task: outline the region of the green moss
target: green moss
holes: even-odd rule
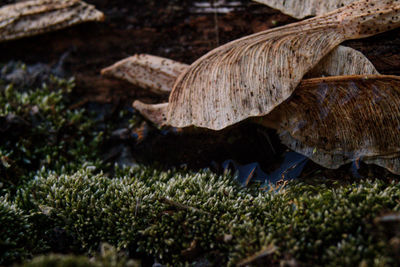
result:
[[[99,159],[99,145],[102,140],[102,133],[97,131],[94,126],[93,117],[89,116],[84,109],[70,109],[68,95],[74,86],[74,79],[66,80],[53,77],[39,88],[16,88],[12,84],[0,85],[0,137],[2,141],[0,145],[0,189],[14,190],[20,185],[33,177],[38,170],[48,169],[65,172],[77,171],[83,164],[99,167],[101,163]]]
[[[52,175],[38,177],[30,187],[22,191],[16,201],[19,207],[27,206],[27,202],[37,210],[43,210],[62,227],[77,236],[79,245],[93,252],[101,242],[109,242],[117,247],[154,256],[164,263],[178,264],[195,259],[196,255],[213,259],[217,258],[224,264],[234,264],[266,247],[275,246],[277,251],[267,258],[269,263],[291,258],[301,263],[319,265],[339,264],[354,265],[364,261],[369,264],[392,262],[387,238],[379,234],[379,228],[372,221],[383,212],[399,211],[400,183],[387,184],[380,181],[361,181],[357,184],[342,185],[332,188],[322,185],[315,186],[302,183],[293,183],[279,192],[258,192],[254,190],[240,188],[230,176],[218,176],[209,172],[183,174],[179,172],[159,172],[143,167],[125,170],[125,175],[111,179],[102,174],[95,175],[88,171],[82,170],[72,175]]]
[[[163,263],[172,265],[199,262],[217,265],[240,263],[254,255],[266,254],[256,263],[266,265],[296,262],[305,265],[350,265],[379,266],[399,264],[400,230],[397,221],[389,227],[378,222],[377,217],[388,212],[400,212],[400,181],[363,180],[349,184],[325,184],[319,180],[315,183],[291,182],[279,192],[261,191],[257,188],[241,188],[230,175],[220,176],[207,171],[193,172],[172,170],[163,172],[147,167],[116,169],[112,177],[99,171],[106,169],[101,162],[101,143],[107,138],[96,124],[94,117],[83,109],[70,109],[69,93],[74,86],[74,81],[52,78],[37,89],[18,87],[0,82],[0,214],[0,264],[12,264],[39,254],[58,253],[81,255],[98,255],[99,247],[106,242],[116,247],[109,254],[92,257],[50,255],[37,258],[25,264],[34,266],[131,266],[127,256],[154,258]],[[122,121],[104,122],[110,127],[128,128],[137,122],[126,120],[127,115],[122,112],[119,117]]]
[[[39,256],[33,259],[33,260],[22,265],[24,267],[99,267],[100,265],[90,261],[90,259],[84,256],[65,255],[49,255],[45,256]]]
[[[123,254],[118,252],[115,248],[107,244],[103,243],[101,246],[101,252],[97,254],[93,257],[89,257],[82,255],[69,255],[51,254],[37,257],[21,265],[21,267],[134,267],[141,266],[140,261],[134,260],[129,260],[127,256]]]
[[[4,197],[0,197],[0,265],[9,264],[13,262],[24,258],[30,255],[29,250],[33,245],[31,240],[32,236],[32,226],[29,222],[28,218],[23,211]]]

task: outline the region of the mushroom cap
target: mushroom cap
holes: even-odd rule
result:
[[[386,159],[396,158],[400,153],[400,76],[370,75],[357,75],[355,76],[341,76],[303,80],[291,98],[277,108],[265,118],[267,125],[273,125],[279,132],[283,143],[295,151],[305,155],[319,164],[329,168],[336,168],[345,163],[364,158],[368,162],[381,162]]]
[[[30,0],[28,1],[21,2],[14,4],[6,5],[0,8],[0,41],[16,39],[56,30],[87,21],[100,21],[104,20],[104,14],[96,9],[93,5],[89,5],[82,1],[76,0]]]
[[[325,15],[258,33],[231,42],[213,50],[193,63],[190,67],[179,76],[170,95],[167,118],[167,124],[178,127],[196,126],[219,130],[250,117],[265,116],[290,96],[306,73],[313,68],[327,54],[340,43],[345,40],[369,36],[400,26],[400,2],[394,1],[363,0],[355,2],[345,7]]]
[[[291,16],[298,19],[302,19],[306,17],[313,16],[317,16],[325,14],[339,8],[347,5],[358,0],[288,0],[284,1],[280,0],[252,0],[266,5],[272,8],[280,10],[283,13]]]

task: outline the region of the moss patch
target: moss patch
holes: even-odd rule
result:
[[[102,140],[102,132],[97,131],[94,126],[93,117],[83,109],[69,109],[71,103],[68,96],[74,86],[74,79],[67,80],[51,77],[43,82],[42,86],[37,88],[27,88],[23,86],[17,87],[12,84],[6,84],[0,81],[0,140],[0,186],[0,190],[14,190],[20,185],[33,177],[38,170],[48,169],[63,172],[73,172],[77,170],[84,164],[98,167],[102,164],[99,159],[99,145]],[[24,64],[19,71],[25,72]]]
[[[257,188],[241,188],[231,175],[218,175],[207,170],[196,172],[174,170],[160,171],[148,166],[118,168],[111,172],[102,162],[101,146],[112,138],[106,128],[132,128],[135,122],[126,120],[126,113],[120,116],[124,121],[101,122],[108,125],[98,126],[94,115],[82,109],[73,108],[68,96],[74,85],[73,81],[52,77],[36,89],[0,83],[0,133],[2,140],[0,144],[0,265],[7,265],[29,259],[40,254],[50,254],[28,262],[26,266],[68,266],[75,263],[84,266],[131,266],[138,263],[128,259],[149,259],[172,265],[194,264],[209,265],[259,264],[348,265],[362,264],[379,266],[399,264],[400,232],[397,218],[388,224],[380,218],[383,214],[400,212],[400,181],[364,180],[343,183],[325,182],[318,178],[315,183],[308,180],[291,182],[279,192],[261,191]],[[110,265],[99,251],[104,242],[111,244],[113,253],[106,256],[117,265]],[[50,253],[63,253],[71,256],[61,256]]]
[[[255,190],[240,188],[230,176],[218,176],[209,172],[183,174],[178,172],[160,172],[143,167],[124,170],[125,174],[112,179],[102,174],[93,175],[90,171],[82,170],[72,175],[49,174],[39,177],[28,187],[19,193],[14,205],[21,207],[32,207],[28,213],[43,213],[59,227],[73,234],[81,247],[88,251],[95,251],[101,242],[108,242],[120,250],[129,250],[131,254],[140,253],[152,255],[164,263],[179,264],[206,257],[212,263],[235,264],[267,247],[274,247],[274,252],[263,260],[269,263],[276,263],[290,259],[307,264],[330,265],[354,265],[364,261],[369,264],[390,264],[395,260],[390,253],[389,239],[395,236],[386,236],[374,221],[382,212],[395,212],[399,211],[400,183],[389,184],[376,180],[338,186],[330,188],[322,184],[317,186],[303,183],[291,183],[279,192],[259,192]]]

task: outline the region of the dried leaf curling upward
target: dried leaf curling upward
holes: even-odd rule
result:
[[[85,2],[77,0],[31,0],[14,4],[6,5],[0,8],[0,41],[11,40],[43,33],[56,30],[70,26],[87,21],[100,21],[104,19],[104,14],[95,9],[94,6],[86,4]]]
[[[339,46],[333,50],[326,56],[310,71],[306,74],[305,78],[316,78],[326,76],[358,75],[369,74],[379,74],[373,64],[360,52],[356,50],[349,47]]]
[[[127,58],[116,63],[111,66],[106,68],[101,71],[102,75],[114,77],[125,80],[140,87],[147,88],[157,94],[169,94],[178,75],[188,68],[188,65],[169,59],[147,54],[139,54]]]
[[[146,88],[158,94],[164,94],[172,90],[172,86],[177,78],[189,65],[169,59],[146,54],[142,54],[126,58],[102,70],[102,74],[108,76],[123,79],[135,85]],[[348,47],[338,46],[322,59],[313,70],[307,73],[307,77],[335,76],[344,75],[371,74],[379,74],[374,66],[363,54],[356,50]],[[160,104],[146,104],[137,100],[133,103],[133,107],[149,120],[159,126],[165,125],[166,121],[168,103]]]
[[[304,155],[321,165],[330,168],[337,168],[341,165],[359,159],[385,167],[395,173],[400,174],[399,160],[394,164],[400,153],[400,77],[396,76],[370,75],[359,75],[357,76],[341,76],[303,80],[290,99],[283,103],[265,118],[264,124],[278,129],[283,143],[295,151]]]
[[[357,0],[285,0],[287,1],[279,0],[253,0],[253,1],[261,3],[273,8],[279,10],[283,13],[291,16],[298,19],[302,19],[309,16],[317,16],[325,14],[334,10],[340,8],[349,4]]]
[[[178,78],[170,95],[167,118],[167,124],[177,127],[184,127],[192,125],[219,130],[249,117],[262,116],[267,114],[290,96],[305,74],[310,70],[327,54],[340,43],[345,40],[365,37],[398,27],[400,23],[400,2],[394,1],[362,0],[323,16],[288,25],[248,36],[229,43],[213,50],[195,62]]]

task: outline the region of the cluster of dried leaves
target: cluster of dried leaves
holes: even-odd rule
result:
[[[258,117],[255,121],[277,130],[283,143],[295,151],[328,168],[337,168],[346,163],[360,160],[382,166],[396,174],[400,174],[399,150],[399,121],[398,117],[399,89],[399,77],[380,75],[370,61],[354,49],[338,46],[345,40],[363,38],[396,28],[400,25],[400,2],[392,0],[326,1],[309,0],[301,1],[266,1],[258,1],[298,18],[316,15],[320,16],[254,34],[228,43],[209,52],[189,66],[172,60],[149,55],[135,55],[103,70],[102,74],[118,77],[160,93],[170,92],[169,103],[149,105],[136,100],[133,105],[147,118],[159,126],[189,127],[194,126],[219,130],[246,119]]]
[[[400,25],[400,3],[395,0],[350,0],[322,1],[316,0],[290,1],[256,0],[297,18],[317,15],[317,17],[253,34],[228,43],[211,51],[190,65],[150,55],[135,55],[103,70],[103,74],[118,77],[161,94],[170,94],[168,103],[150,105],[135,101],[134,107],[150,120],[160,126],[188,127],[193,126],[219,130],[249,118],[262,117],[261,124],[276,129],[280,135],[282,142],[295,151],[305,155],[325,167],[336,168],[345,163],[359,160],[380,165],[400,175],[399,151],[399,124],[397,104],[400,100],[399,95],[398,77],[379,75],[373,65],[360,52],[338,45],[345,40],[363,38],[396,28]],[[102,20],[104,16],[92,6],[78,0],[31,0],[0,7],[0,41],[19,38],[58,29],[81,22]]]
[[[104,17],[103,13],[95,9],[94,6],[86,4],[85,2],[78,0],[28,0],[30,1],[19,2],[15,4],[6,5],[0,8],[0,42],[30,36],[60,29],[80,23],[88,21],[102,21]]]

